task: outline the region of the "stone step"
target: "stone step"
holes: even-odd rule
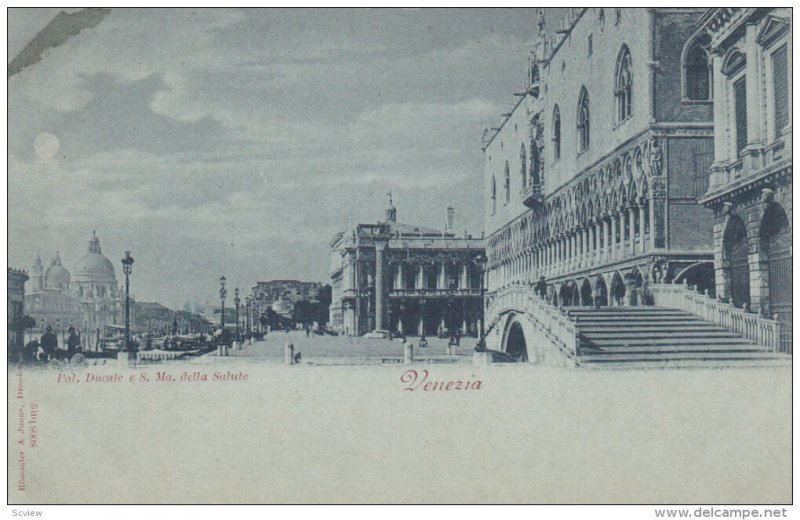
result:
[[[678,321],[682,320],[691,321],[704,321],[701,318],[686,314],[675,313],[673,314],[646,315],[624,315],[620,316],[610,315],[578,315],[570,314],[565,316],[571,320],[581,322],[598,321],[602,322],[611,321],[624,321],[628,320],[635,321]]]
[[[566,306],[560,308],[568,313],[569,312],[614,313],[620,314],[625,313],[650,312],[652,313],[663,312],[686,312],[679,309],[669,307],[651,306],[644,305],[642,306],[623,306],[611,307],[607,306],[594,308],[595,307],[583,306],[584,307]]]
[[[593,355],[581,355],[577,358],[579,363],[637,362],[655,362],[687,360],[745,361],[762,360],[769,360],[786,361],[788,356],[781,354],[761,352],[700,352],[693,352],[638,353]]]
[[[638,361],[629,360],[601,363],[578,363],[580,367],[589,370],[621,370],[628,369],[632,370],[651,369],[754,369],[762,368],[769,369],[783,368],[791,371],[791,359],[768,359],[732,360],[711,360],[707,359],[697,360],[672,360]]]
[[[570,319],[584,323],[592,322],[605,323],[622,321],[631,322],[668,322],[672,321],[679,322],[683,321],[702,322],[706,322],[701,318],[696,316],[685,314],[676,314],[672,315],[658,315],[650,316],[628,315],[621,316],[605,315],[601,316],[595,315],[568,315]]]
[[[667,346],[690,345],[753,345],[753,343],[739,337],[733,336],[728,337],[706,337],[674,338],[670,337],[657,339],[648,337],[603,339],[598,341],[586,340],[586,338],[581,338],[582,345],[594,348],[602,348],[618,346]]]
[[[579,324],[579,329],[581,333],[612,332],[632,332],[630,333],[642,332],[649,333],[661,331],[668,332],[675,332],[688,331],[695,332],[702,331],[731,333],[724,328],[711,325],[702,322],[698,323],[675,323],[667,324],[649,323],[617,323],[606,325],[591,324],[587,325]]]
[[[618,329],[585,330],[580,328],[579,334],[581,338],[591,341],[598,341],[622,339],[630,339],[634,340],[647,339],[653,339],[657,340],[675,338],[675,339],[696,338],[719,338],[742,339],[741,337],[724,330],[691,329],[687,328],[681,329],[668,329],[656,328],[650,329],[628,328],[620,328]]]
[[[610,368],[645,368],[787,366],[791,365],[791,356],[772,352],[723,328],[684,311],[661,307],[643,306],[637,307],[608,307],[597,309],[581,307],[563,308],[564,313],[575,323],[581,342],[581,349],[577,361],[580,366]]]
[[[767,348],[747,343],[737,344],[723,343],[725,344],[712,344],[708,345],[696,344],[674,345],[648,345],[626,346],[616,345],[610,346],[596,347],[582,346],[581,351],[581,355],[592,356],[601,356],[611,354],[630,354],[677,353],[722,352],[746,352],[772,354]]]

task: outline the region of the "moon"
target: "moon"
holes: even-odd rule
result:
[[[53,158],[57,153],[60,147],[59,139],[54,135],[47,132],[43,132],[36,137],[33,144],[36,156],[43,160],[48,160]]]

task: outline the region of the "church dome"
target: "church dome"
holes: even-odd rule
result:
[[[115,270],[110,260],[102,254],[98,238],[94,233],[89,242],[87,254],[82,257],[77,263],[73,279],[76,282],[116,282]]]
[[[61,264],[60,255],[57,253],[51,264],[45,272],[45,285],[47,288],[64,290],[68,288],[70,283],[71,277],[70,272]]]

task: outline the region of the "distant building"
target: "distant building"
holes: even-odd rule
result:
[[[331,326],[344,334],[360,335],[373,330],[390,330],[412,335],[422,334],[431,335],[459,329],[465,334],[476,334],[482,310],[480,299],[480,274],[474,259],[483,251],[483,240],[469,236],[457,237],[452,233],[454,214],[452,206],[446,210],[445,231],[397,222],[397,211],[390,200],[384,221],[373,224],[358,224],[352,229],[336,234],[330,242],[332,295],[329,315]]]
[[[22,348],[24,341],[23,332],[20,330],[16,330],[15,323],[19,322],[25,315],[25,282],[29,279],[28,275],[25,271],[16,269],[8,268],[7,275],[7,306],[8,350]]]
[[[76,264],[73,275],[62,263],[60,253],[56,253],[46,270],[38,254],[30,273],[32,284],[30,292],[28,314],[36,320],[35,333],[42,333],[48,324],[58,332],[66,331],[71,325],[83,334],[85,340],[99,337],[104,326],[114,324],[119,325],[123,323],[124,292],[119,289],[112,262],[102,254],[99,238],[94,233],[89,241],[87,252]]]
[[[242,300],[246,308],[240,309],[240,316],[246,319],[245,327],[249,326],[255,330],[259,329],[260,318],[267,315],[269,310],[286,319],[291,319],[295,302],[303,300],[313,303],[318,303],[322,284],[318,282],[306,282],[295,280],[272,280],[259,282],[252,288],[250,296]],[[228,316],[228,310],[226,307],[226,323],[231,322]]]
[[[208,332],[211,323],[200,315],[184,311],[174,311],[156,302],[133,302],[132,307],[132,313],[134,317],[131,327],[134,332],[150,332],[156,334],[166,333],[171,334],[174,326],[178,333]]]
[[[769,317],[776,316],[787,325],[792,322],[792,156],[791,85],[792,71],[791,8],[717,8],[709,10],[700,22],[695,39],[711,60],[713,74],[714,132],[714,161],[711,166],[708,190],[701,198],[701,202],[714,211],[714,266],[717,293],[738,307],[746,306]]]

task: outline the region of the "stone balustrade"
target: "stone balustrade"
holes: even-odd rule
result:
[[[558,309],[537,296],[529,286],[521,285],[507,287],[497,292],[487,312],[487,316],[499,316],[503,313],[513,309],[524,312],[539,325],[558,346],[573,356],[577,356],[579,352],[579,339],[576,324],[572,321]]]
[[[653,297],[654,304],[659,306],[676,308],[693,314],[703,319],[721,326],[775,352],[790,352],[791,346],[783,345],[781,341],[781,323],[776,319],[765,318],[755,313],[748,312],[747,308],[736,308],[732,303],[724,303],[711,297],[707,293],[703,294],[693,291],[687,285],[671,284],[652,284],[649,288]]]

